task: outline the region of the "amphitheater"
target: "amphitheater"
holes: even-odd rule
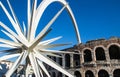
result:
[[[59,55],[63,56],[58,58],[49,56],[52,59],[62,66],[64,68],[69,71],[69,72],[77,77],[120,77],[120,38],[114,37],[113,37],[109,39],[101,39],[93,40],[89,41],[84,44],[82,43],[78,45],[76,45],[70,48],[65,49],[66,51],[75,52],[73,53],[59,54]],[[48,69],[51,76],[52,77],[68,77],[66,76],[54,69],[46,65],[47,70]],[[4,61],[2,61],[1,64],[2,65],[1,68],[4,68],[4,72],[3,70],[0,70],[0,75],[4,74],[9,68],[12,64],[12,62]],[[15,75],[14,73],[13,77],[24,77],[23,65],[22,65],[15,71]],[[34,77],[33,73],[31,68],[31,77]],[[45,75],[44,77],[46,77]]]

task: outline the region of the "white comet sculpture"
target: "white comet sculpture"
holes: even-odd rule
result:
[[[69,44],[50,44],[53,42],[60,39],[61,37],[61,36],[47,40],[43,41],[42,40],[51,30],[50,28],[51,26],[62,12],[66,8],[70,16],[72,21],[73,21],[73,25],[75,29],[75,31],[77,38],[79,44],[81,42],[79,33],[76,21],[73,14],[71,9],[69,5],[67,4],[66,0],[42,0],[42,2],[37,6],[37,0],[33,0],[32,2],[33,2],[31,7],[31,0],[28,0],[27,9],[27,16],[28,14],[27,23],[27,31],[24,22],[23,24],[24,28],[22,29],[18,20],[10,3],[9,0],[7,0],[7,2],[9,6],[12,16],[10,14],[3,4],[4,3],[0,2],[0,7],[1,7],[8,18],[16,32],[12,31],[10,27],[6,25],[0,20],[0,26],[4,28],[4,30],[0,30],[9,37],[12,39],[10,40],[8,40],[4,38],[0,38],[0,43],[1,41],[0,47],[17,48],[19,49],[16,51],[9,50],[10,55],[5,55],[1,57],[0,56],[0,61],[5,60],[16,57],[18,57],[13,64],[6,73],[5,75],[6,77],[10,77],[15,71],[21,63],[26,62],[26,68],[25,68],[27,71],[27,68],[30,64],[32,67],[33,71],[35,75],[35,77],[43,77],[43,72],[49,77],[51,77],[48,71],[45,67],[43,63],[44,63],[50,66],[64,74],[70,77],[74,77],[73,75],[68,72],[68,71],[64,69],[58,64],[48,57],[46,56],[48,55],[58,57],[60,56],[54,53],[67,53],[68,52],[63,51],[59,51],[59,50],[56,52],[56,50],[51,50],[47,48],[52,48],[67,45]],[[58,12],[50,21],[41,31],[37,36],[35,36],[37,27],[40,20],[46,8],[53,2],[58,2],[62,4],[63,4],[63,8],[59,11]],[[26,77],[28,77],[27,74]]]

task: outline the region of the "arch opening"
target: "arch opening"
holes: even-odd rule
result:
[[[114,69],[113,76],[114,77],[120,77],[120,69],[116,69],[115,71]]]
[[[109,47],[109,51],[110,59],[120,59],[120,47],[117,46],[117,45],[113,45]]]
[[[74,73],[75,77],[82,77],[80,72],[79,71],[75,71]]]
[[[94,75],[92,71],[88,70],[87,72],[86,70],[85,77],[94,77]]]
[[[80,55],[78,54],[74,54],[73,57],[73,61],[74,59],[73,64],[74,62],[74,67],[80,67]]]
[[[56,77],[56,73],[54,72],[52,72],[52,77]]]
[[[107,71],[105,70],[100,70],[98,73],[98,77],[109,77],[109,75]]]
[[[67,54],[65,56],[65,68],[70,68],[70,56],[71,55]]]
[[[87,49],[87,50],[84,51],[84,62],[91,62],[92,60],[92,56],[91,51]]]
[[[58,72],[58,76],[56,77],[62,77],[62,73],[60,72]]]
[[[63,63],[62,58],[58,58],[58,64],[60,64],[62,66]]]
[[[97,47],[95,51],[96,55],[96,60],[100,61],[103,60],[101,61],[106,60],[105,53],[104,49],[102,47],[98,47],[98,49]]]

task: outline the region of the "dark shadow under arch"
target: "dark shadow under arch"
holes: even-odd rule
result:
[[[80,67],[80,54],[74,54],[73,57],[73,61],[74,67],[77,67],[75,68]]]
[[[109,75],[107,71],[105,70],[100,70],[98,73],[98,77],[109,77]]]
[[[106,60],[105,51],[102,47],[98,47],[98,49],[97,47],[95,51],[96,55],[96,60],[101,61],[102,60]]]
[[[52,77],[56,77],[56,73],[54,72],[52,72]]]
[[[66,54],[65,57],[65,66],[66,68],[70,68],[70,54]]]
[[[109,51],[110,59],[120,59],[120,47],[119,47],[116,45],[112,45],[109,47]]]
[[[80,72],[79,71],[75,71],[74,73],[75,77],[82,77]]]
[[[114,77],[120,77],[120,69],[116,69],[115,71],[114,69],[113,76]]]
[[[90,50],[86,49],[84,52],[84,62],[91,62],[92,60],[92,54]]]
[[[92,71],[88,70],[87,72],[86,70],[85,77],[95,77]]]

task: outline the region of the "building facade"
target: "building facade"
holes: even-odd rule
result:
[[[62,58],[54,58],[53,56],[52,60],[53,59],[61,65],[72,74],[76,76],[77,77],[120,77],[120,38],[113,37],[107,40],[105,39],[101,39],[89,41],[84,44],[82,44],[82,43],[71,48],[65,49],[66,51],[75,52],[73,53],[61,54]],[[51,69],[51,71],[50,72],[52,77],[68,77],[64,75],[63,75],[59,72],[55,71],[57,70]]]
[[[120,77],[120,38],[119,38],[114,37],[107,40],[105,39],[101,39],[89,41],[84,44],[81,43],[81,44],[73,46],[73,47],[64,50],[71,52],[72,53],[57,54],[61,56],[62,57],[54,57],[48,56],[64,68],[69,71],[69,72],[77,77]],[[47,70],[48,69],[51,76],[52,77],[68,77],[54,69],[49,66],[46,65]],[[16,71],[16,76],[19,74],[19,76],[20,77],[22,77],[19,73],[21,72],[19,71],[23,68],[22,66],[17,70]],[[9,64],[6,64],[8,68],[11,64],[10,62],[6,62]],[[43,77],[47,77],[46,75]],[[23,72],[22,75],[24,75]],[[4,62],[3,64],[5,64]]]

